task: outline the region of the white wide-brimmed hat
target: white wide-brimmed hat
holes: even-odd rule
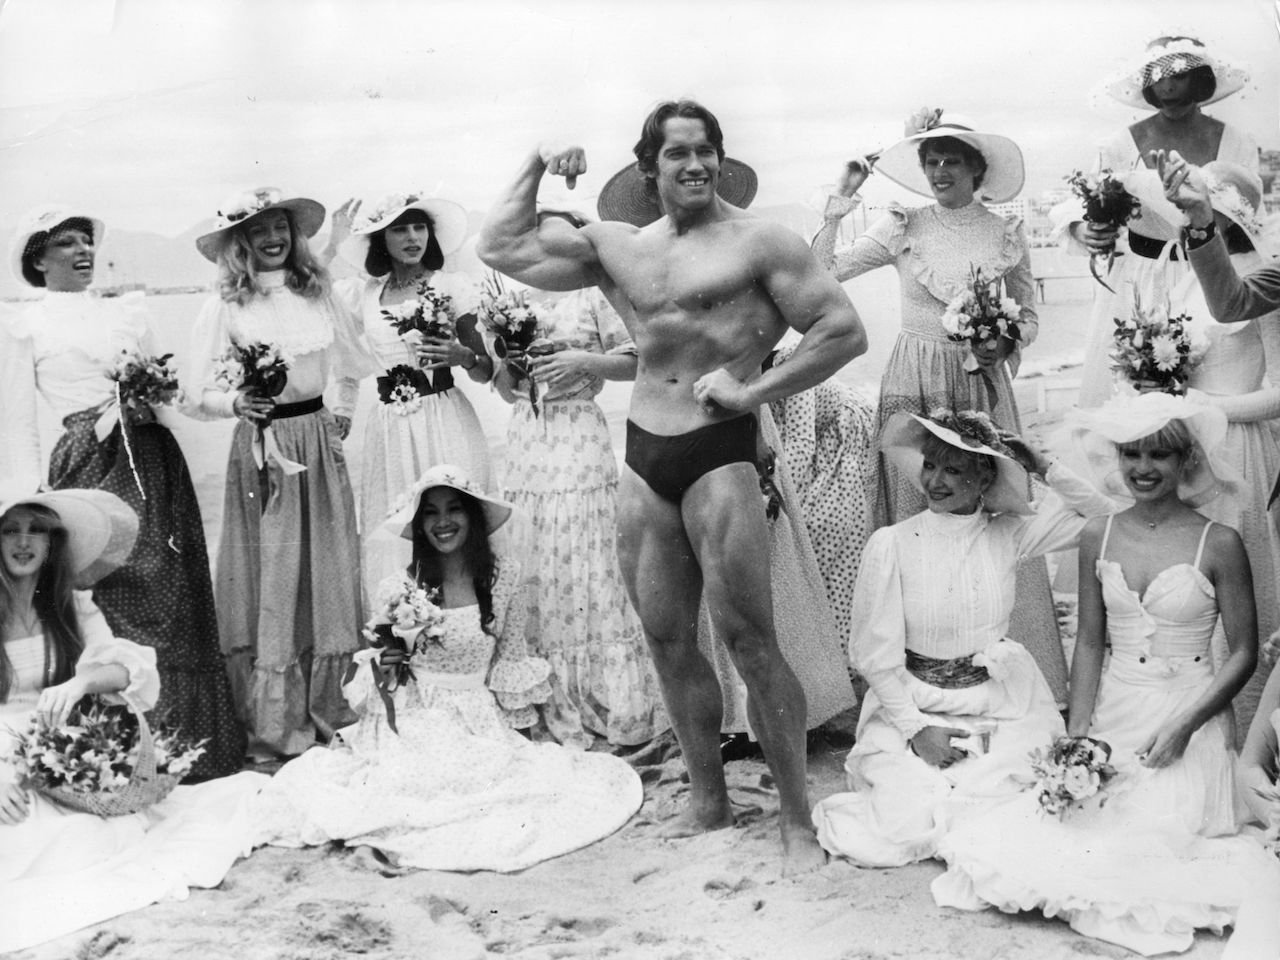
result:
[[[137,538],[139,523],[138,515],[121,499],[108,491],[85,489],[67,489],[22,496],[5,496],[0,499],[0,518],[16,507],[41,506],[55,512],[68,535],[67,548],[69,563],[75,576],[75,587],[86,588],[127,562]]]
[[[1135,442],[1156,433],[1175,419],[1185,424],[1193,440],[1193,454],[1185,465],[1178,489],[1179,499],[1195,508],[1222,494],[1234,493],[1245,481],[1223,456],[1221,448],[1227,434],[1227,418],[1220,409],[1161,391],[1116,397],[1097,408],[1071,410],[1064,422],[1071,448],[1071,455],[1104,493],[1121,503],[1132,502],[1132,496],[1123,483],[1116,446]]]
[[[1213,52],[1197,38],[1177,36],[1158,38],[1150,42],[1144,51],[1103,83],[1101,88],[1106,94],[1125,105],[1145,110],[1157,109],[1144,98],[1143,90],[1162,79],[1182,74],[1202,66],[1212,69],[1215,79],[1215,89],[1212,95],[1201,102],[1205,104],[1213,103],[1241,90],[1249,80],[1249,72],[1244,66],[1232,64]]]
[[[476,487],[461,468],[446,463],[429,468],[398,501],[393,511],[385,523],[387,529],[405,539],[413,540],[413,519],[417,511],[421,497],[432,488],[445,487],[459,491],[479,501],[486,519],[486,532],[491,535],[509,519],[514,508],[511,503],[494,497]]]
[[[976,124],[964,115],[938,109],[919,111],[907,119],[904,139],[885,150],[874,169],[905,188],[923,196],[932,197],[933,192],[921,165],[918,152],[921,141],[946,137],[958,139],[980,152],[987,163],[987,169],[975,194],[997,204],[1014,199],[1025,183],[1025,170],[1022,152],[1016,143],[1006,136],[981,131]]]
[[[1265,258],[1272,258],[1280,247],[1277,229],[1280,225],[1275,219],[1265,222],[1260,215],[1262,208],[1263,186],[1260,176],[1241,165],[1230,161],[1214,160],[1204,165],[1201,170],[1213,209],[1222,214],[1243,230],[1258,253]]]
[[[1027,514],[1033,512],[1027,497],[1027,474],[999,439],[994,425],[986,414],[976,411],[960,411],[938,410],[926,418],[902,410],[891,416],[884,429],[880,445],[886,457],[922,493],[921,472],[923,462],[922,445],[929,434],[966,453],[988,455],[995,459],[996,477],[983,495],[984,508],[993,513],[1012,513]]]
[[[19,223],[12,236],[10,246],[10,262],[12,274],[25,284],[32,285],[22,270],[23,260],[31,248],[44,245],[55,228],[72,219],[86,219],[93,225],[93,242],[96,248],[101,245],[105,231],[105,225],[102,220],[61,205],[47,205],[29,211],[19,218]]]
[[[601,220],[620,221],[643,227],[660,219],[663,215],[653,180],[641,172],[637,164],[633,162],[613,175],[601,190],[596,206]],[[758,179],[753,169],[745,163],[725,156],[720,162],[716,192],[719,197],[734,206],[744,209],[750,206],[757,191]]]
[[[368,236],[387,227],[408,210],[421,210],[431,219],[432,231],[444,256],[456,252],[464,243],[470,228],[468,213],[460,204],[442,198],[426,197],[420,192],[389,194],[370,206],[362,205],[358,218],[352,227],[352,241],[367,249]]]
[[[292,214],[297,229],[308,238],[315,236],[323,225],[325,217],[325,207],[317,201],[307,198],[285,198],[279,188],[263,187],[237,194],[226,201],[217,211],[214,230],[199,237],[196,241],[197,248],[208,261],[215,262],[224,243],[226,233],[233,228],[271,210],[285,210]]]

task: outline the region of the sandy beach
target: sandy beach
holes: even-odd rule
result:
[[[777,796],[762,760],[737,760],[726,767],[739,822],[731,829],[679,841],[657,839],[655,826],[673,816],[686,790],[682,763],[668,738],[633,758],[645,785],[645,804],[628,825],[606,840],[517,874],[418,872],[386,876],[369,856],[337,846],[296,850],[263,848],[237,863],[218,889],[193,891],[188,901],[157,904],[13,956],[21,960],[112,958],[116,960],[165,960],[177,956],[247,960],[326,960],[340,957],[540,960],[613,957],[652,960],[821,960],[1126,957],[1129,951],[1076,935],[1063,923],[1032,914],[966,913],[934,906],[928,884],[943,868],[932,862],[891,870],[862,870],[838,860],[809,875],[782,879],[778,864]],[[1042,308],[1041,343],[1030,350],[1017,393],[1029,432],[1044,437],[1073,398],[1070,390],[1089,293],[1088,286],[1064,280]],[[839,374],[871,395],[892,341],[896,280],[888,274],[848,285],[871,333],[872,351]],[[201,496],[212,551],[216,548],[229,424],[189,423],[178,431]],[[843,715],[811,739],[808,785],[812,802],[844,789],[843,759],[852,739],[853,715]],[[199,297],[158,298],[151,304],[162,348],[180,353]],[[467,383],[496,453],[501,449],[506,416],[499,399]],[[620,432],[628,390],[615,384],[601,398],[611,423]],[[1199,960],[1220,956],[1224,939],[1202,933],[1187,956]],[[347,442],[352,478],[358,477],[359,435]]]

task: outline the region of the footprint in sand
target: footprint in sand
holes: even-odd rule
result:
[[[703,885],[703,892],[712,899],[721,900],[730,899],[757,886],[754,881],[746,877],[739,878],[735,881],[731,878],[721,878],[710,879]]]

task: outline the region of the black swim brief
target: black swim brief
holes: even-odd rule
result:
[[[667,436],[650,433],[628,420],[626,424],[626,441],[625,462],[656,494],[674,504],[679,504],[687,490],[704,475],[720,467],[737,462],[755,464],[757,457],[757,419],[753,413],[711,424],[682,434]]]

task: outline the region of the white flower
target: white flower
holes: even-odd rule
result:
[[[1154,337],[1151,342],[1153,359],[1157,368],[1164,372],[1169,372],[1177,368],[1181,360],[1179,352],[1179,345],[1173,337],[1167,334],[1161,334]]]
[[[1005,297],[1000,299],[1000,310],[1002,314],[1011,320],[1016,320],[1020,318],[1021,311],[1018,302],[1010,297]]]
[[[1074,800],[1081,800],[1096,794],[1100,782],[1099,775],[1084,766],[1071,766],[1066,770],[1063,783],[1064,789]]]

